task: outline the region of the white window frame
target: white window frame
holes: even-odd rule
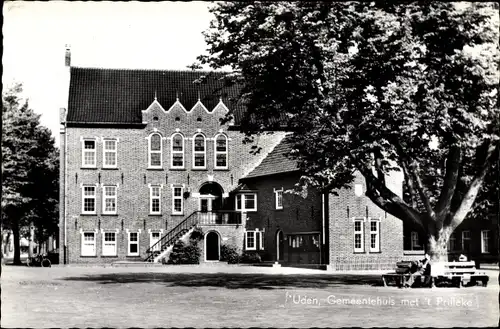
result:
[[[411,231],[410,236],[411,251],[412,250],[421,250],[422,247],[420,243],[419,236],[418,232],[414,231]]]
[[[452,251],[456,250],[456,238],[455,233],[452,233],[449,238],[448,243],[447,249],[450,251]],[[452,245],[451,241],[452,242],[453,240],[453,245]]]
[[[193,136],[192,141],[192,152],[193,150],[192,157],[192,168],[195,169],[206,169],[207,159],[207,140],[205,136],[201,133],[198,133]],[[204,151],[195,151],[196,137],[197,137],[200,136],[203,138]],[[196,155],[203,154],[204,164],[203,166],[196,166],[196,162],[195,161]]]
[[[282,188],[280,189],[274,189],[275,201],[275,208],[276,210],[280,210],[283,209],[283,195],[284,189]],[[281,205],[280,202],[280,195],[281,197]]]
[[[356,218],[354,219],[353,236],[353,242],[354,252],[357,253],[364,252],[365,248],[364,247],[364,222],[365,222],[364,218]],[[360,237],[360,246],[358,249],[356,246],[356,238],[358,234]],[[359,222],[361,230],[360,231],[356,231],[356,223]]]
[[[107,231],[101,230],[102,240],[102,256],[117,256],[117,240],[118,230],[114,231]],[[105,244],[114,246],[114,252],[108,253],[105,252],[106,248],[105,249]],[[114,238],[114,242],[106,241],[105,240],[106,234],[113,234],[115,239]]]
[[[157,132],[154,132],[148,136],[148,168],[151,169],[162,169],[163,167],[163,138],[161,134]],[[151,144],[152,138],[154,135],[158,135],[160,139],[160,148],[159,152],[158,150],[152,151],[151,148]],[[153,153],[156,154],[160,154],[160,165],[156,166],[152,165],[151,162],[151,157]]]
[[[220,133],[221,134],[217,134],[214,138],[214,168],[217,169],[228,169],[228,155],[229,141],[228,137],[224,134]],[[217,140],[220,136],[224,138],[226,143],[226,147],[225,151],[218,151],[217,148]],[[218,166],[217,163],[217,156],[220,155],[224,155],[226,164],[225,166]]]
[[[184,213],[184,203],[183,198],[184,186],[174,185],[172,187],[172,214],[175,215],[183,215]],[[176,211],[175,206],[175,200],[180,200],[181,202],[181,209],[180,211]],[[175,189],[180,189],[180,196],[175,196]]]
[[[150,242],[149,248],[152,248],[157,242],[161,240],[162,236],[163,230],[158,230],[154,231],[151,231],[149,232]],[[151,249],[151,251],[161,251],[161,245],[159,244],[154,248],[156,249]],[[154,240],[153,238],[153,234],[158,234],[159,236],[158,240]]]
[[[97,249],[96,247],[97,231],[86,231],[80,230],[81,236],[81,246],[80,255],[83,256],[96,256]],[[93,234],[93,242],[91,243],[85,243],[85,234]],[[83,247],[86,245],[88,246],[92,245],[93,251],[92,253],[86,252],[86,248]]]
[[[149,214],[154,215],[161,215],[162,211],[162,185],[149,185]],[[153,200],[158,198],[159,202],[159,209],[157,212],[153,211]],[[158,188],[159,194],[158,196],[153,196],[153,190],[154,188]]]
[[[462,239],[461,242],[462,251],[466,251],[464,241],[467,240],[468,240],[469,244],[469,248],[470,248],[471,238],[470,231],[468,230],[463,230],[461,234]],[[468,233],[468,237],[464,236],[467,235],[464,233]],[[469,250],[470,252],[470,249]]]
[[[117,199],[118,185],[103,185],[102,188],[102,214],[117,214]],[[106,200],[109,199],[114,199],[115,208],[111,211],[107,211],[106,208]],[[109,187],[113,187],[115,192],[114,196],[110,196],[106,195],[106,188],[111,188]]]
[[[488,254],[490,253],[490,249],[491,239],[490,230],[481,230],[481,253]],[[486,240],[485,238],[486,236]]]
[[[141,231],[139,228],[139,230],[132,232],[128,230],[127,231],[127,237],[128,235],[127,244],[127,256],[139,256],[140,254],[140,235]],[[133,244],[137,244],[137,252],[134,253],[130,252],[130,246]],[[137,241],[131,241],[131,234],[137,234]]]
[[[82,200],[82,204],[81,213],[84,214],[96,214],[97,212],[97,185],[87,184],[82,184],[81,187]],[[85,199],[92,199],[92,197],[86,196],[85,193],[85,189],[86,187],[90,187],[94,188],[94,193],[93,197],[94,203],[94,210],[92,211],[86,211],[85,208]]]
[[[260,241],[259,246],[259,250],[264,250],[264,241],[263,243],[264,236],[263,231],[259,231],[259,235]]]
[[[258,232],[256,231],[245,231],[245,250],[257,250],[257,245],[256,236]],[[253,247],[250,247],[248,243],[248,240],[249,234],[253,235]]]
[[[240,193],[235,196],[236,210],[239,211],[246,212],[253,211],[257,211],[257,194],[255,193]],[[249,195],[253,195],[254,197],[254,208],[246,208],[246,204],[245,206],[246,200],[246,196]],[[238,197],[242,198],[241,199],[241,204],[238,204]]]
[[[117,160],[117,156],[118,140],[114,138],[103,138],[103,147],[102,145],[103,153],[103,168],[116,168],[118,167]],[[111,152],[114,156],[114,165],[108,164],[106,162],[106,154]],[[106,142],[114,142],[114,150],[110,149],[106,149]]]
[[[81,164],[82,168],[96,168],[97,166],[97,138],[82,138],[81,141],[82,152],[81,153],[82,159]],[[85,161],[85,154],[87,153],[92,153],[93,155],[94,163],[92,164],[86,164]],[[85,142],[87,142],[90,141],[94,143],[94,148],[93,150],[89,149],[85,149]]]
[[[180,133],[174,133],[171,137],[171,154],[170,158],[171,158],[170,164],[171,168],[176,169],[184,169],[185,167],[185,140],[184,136]],[[179,135],[182,141],[182,151],[174,151],[174,138]],[[174,166],[174,155],[178,155],[181,154],[182,156],[182,166]]]
[[[380,252],[380,220],[378,219],[373,219],[373,218],[369,220],[370,226],[370,252]],[[372,247],[372,235],[374,235],[375,233],[375,247]],[[372,223],[376,223],[376,231],[373,231],[372,228]]]

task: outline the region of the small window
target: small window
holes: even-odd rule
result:
[[[466,230],[468,231],[462,231],[462,251],[468,252],[469,250],[470,252],[470,231]]]
[[[93,168],[97,167],[96,166],[96,140],[94,139],[84,139],[83,141],[82,156],[82,167]]]
[[[96,256],[96,245],[95,232],[83,232],[82,235],[81,252],[81,256]]]
[[[247,231],[246,234],[246,242],[245,249],[248,250],[256,250],[256,232],[254,231]]]
[[[150,186],[150,214],[161,214],[161,187],[159,186]]]
[[[103,167],[106,168],[116,168],[117,166],[117,140],[109,139],[105,139],[103,145]]]
[[[138,256],[139,254],[139,234],[136,232],[129,232],[128,235],[129,235],[128,244],[128,256]]]
[[[117,186],[104,186],[103,189],[103,214],[116,214],[117,212]]]
[[[206,141],[204,136],[200,134],[197,134],[193,139],[193,168],[196,169],[205,169],[206,167]]]
[[[149,167],[152,168],[162,168],[162,137],[158,134],[152,134],[149,139]]]
[[[199,116],[197,119],[198,122],[201,122],[202,120],[201,116],[200,118]]]
[[[82,213],[85,214],[95,214],[96,212],[96,186],[92,185],[84,185],[82,188]]]
[[[175,134],[172,138],[171,160],[171,167],[174,168],[184,168],[184,139],[182,135],[180,134]]]
[[[354,252],[364,252],[364,221],[365,220],[361,219],[359,220],[355,220],[354,223]]]
[[[153,122],[154,120],[155,122],[160,120],[159,119],[157,116],[154,116],[153,118]]]
[[[176,117],[175,120],[176,121],[180,121],[180,117]]]
[[[181,187],[175,187],[175,185],[172,189],[173,196],[172,197],[172,214],[181,215],[183,214],[183,188]]]
[[[274,189],[275,199],[275,207],[277,210],[282,209],[283,209],[283,188],[282,188],[278,190]]]
[[[215,168],[218,169],[227,169],[228,167],[228,146],[227,137],[221,134],[219,134],[215,139],[215,148],[214,152],[215,156]]]
[[[116,232],[105,232],[103,236],[103,244],[102,255],[105,256],[116,256],[117,254],[117,245]]]
[[[451,251],[455,251],[456,249],[456,237],[455,233],[452,233],[449,238],[448,245],[448,250]]]
[[[159,243],[158,243],[160,239],[160,232],[151,232],[150,241],[150,245],[151,251],[156,252],[154,251],[158,251],[162,250],[159,248],[161,247]]]
[[[370,223],[370,252],[380,252],[380,221],[376,220],[371,220]]]
[[[488,230],[482,230],[481,233],[481,252],[484,253],[490,253],[490,248],[491,240],[490,231]]]
[[[241,211],[255,211],[257,210],[257,206],[256,201],[257,197],[255,193],[247,193],[245,194],[237,194],[236,197],[236,210]]]
[[[420,243],[419,235],[418,232],[414,231],[412,231],[411,234],[411,250],[423,250],[423,246]]]

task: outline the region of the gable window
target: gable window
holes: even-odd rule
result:
[[[105,256],[116,256],[117,254],[117,241],[116,237],[117,233],[115,232],[104,232],[103,237],[103,244],[102,255]]]
[[[221,134],[220,134],[216,136],[215,141],[215,152],[214,150],[215,158],[215,168],[218,169],[227,169],[228,167],[228,144],[227,137]]]
[[[160,251],[160,243],[157,242],[159,242],[161,233],[159,232],[151,232],[150,239],[150,245],[151,251],[155,252],[156,251]]]
[[[172,186],[172,214],[183,214],[183,195],[182,197],[183,192],[183,188],[178,186],[174,186],[173,188]]]
[[[162,138],[160,134],[156,133],[155,133],[150,136],[149,141],[149,165],[148,163],[149,168],[162,168]]]
[[[137,232],[128,232],[128,246],[127,251],[128,249],[127,255],[130,256],[138,256],[139,254],[139,233]]]
[[[236,210],[241,211],[255,211],[257,210],[257,206],[256,201],[257,198],[255,193],[246,193],[244,194],[237,194],[236,197]]]
[[[274,189],[275,199],[275,209],[280,210],[278,209],[283,209],[283,188],[282,188],[278,190]]]
[[[171,167],[174,168],[184,168],[184,139],[182,135],[180,134],[176,134],[172,137],[171,154]]]
[[[161,186],[150,186],[150,214],[161,214]]]
[[[449,251],[453,251],[456,250],[456,238],[455,233],[452,233],[449,238],[448,243],[448,249]]]
[[[104,186],[103,189],[103,214],[116,214],[117,212],[117,186]]]
[[[94,185],[83,185],[82,188],[82,213],[85,214],[95,214],[96,212],[96,186]]]
[[[113,139],[105,139],[103,145],[103,167],[106,168],[116,168],[117,166],[117,140]]]
[[[95,256],[96,254],[96,241],[95,237],[96,233],[94,232],[82,232],[81,249],[81,256]]]
[[[370,223],[370,252],[380,252],[380,221],[376,220],[371,220]]]
[[[82,158],[82,167],[93,168],[97,167],[96,166],[96,140],[94,139],[83,139]]]
[[[354,252],[363,252],[364,250],[364,220],[362,219],[355,219],[354,222]]]
[[[470,249],[470,231],[466,230],[468,231],[462,231],[462,251],[469,251]]]
[[[423,246],[420,243],[419,235],[418,232],[414,231],[412,231],[410,236],[411,240],[411,250],[423,250]]]
[[[193,168],[198,169],[205,169],[206,167],[206,141],[204,136],[200,134],[197,134],[193,139]]]
[[[490,231],[488,230],[482,230],[481,233],[481,252],[484,253],[489,253],[490,251]]]

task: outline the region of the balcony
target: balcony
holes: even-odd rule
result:
[[[241,225],[245,221],[246,217],[246,213],[239,212],[232,210],[220,210],[216,211],[206,212],[201,212],[201,211],[197,213],[198,220],[197,221],[198,225]]]

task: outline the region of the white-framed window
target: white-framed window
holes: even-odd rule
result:
[[[354,252],[364,252],[364,219],[355,219],[354,222]]]
[[[380,252],[380,221],[378,220],[370,220],[370,252]]]
[[[161,251],[161,245],[157,242],[160,240],[161,236],[161,232],[159,231],[157,232],[150,232],[150,248],[152,248],[151,251]]]
[[[150,214],[161,214],[161,186],[159,185],[151,185],[149,186],[150,190]]]
[[[104,139],[103,142],[103,168],[116,168],[117,166],[117,140],[115,139]]]
[[[177,133],[172,136],[171,143],[171,168],[184,168],[184,137],[179,133]]]
[[[455,233],[452,233],[449,238],[448,243],[448,249],[449,251],[453,251],[456,250],[456,237]]]
[[[264,232],[260,231],[259,234],[259,248],[260,250],[264,250]]]
[[[183,187],[181,186],[172,186],[172,214],[183,214]]]
[[[139,235],[140,231],[136,232],[128,232],[128,242],[127,255],[130,256],[138,256],[139,254]]]
[[[148,167],[151,168],[162,168],[162,136],[158,133],[154,133],[149,136],[149,138]]]
[[[94,138],[86,138],[82,140],[82,167],[89,168],[96,168],[96,139]]]
[[[115,185],[105,185],[102,190],[103,194],[103,214],[116,214],[117,212],[117,186]]]
[[[102,255],[105,256],[116,256],[117,254],[117,232],[107,232],[103,231],[102,234],[103,242],[102,251]]]
[[[206,169],[206,141],[205,137],[201,134],[196,134],[193,138],[193,168],[196,169]]]
[[[464,231],[462,231],[462,251],[470,251],[470,231],[466,230]]]
[[[236,210],[241,211],[256,211],[257,209],[257,195],[254,193],[245,193],[243,194],[237,194],[236,197]]]
[[[226,136],[222,134],[218,134],[215,138],[214,149],[214,167],[217,169],[227,169],[228,167],[228,140]]]
[[[490,235],[490,230],[482,230],[481,233],[481,252],[484,253],[490,253],[490,240],[491,242]]]
[[[275,197],[275,209],[283,209],[283,188],[279,189],[275,189],[274,191]]]
[[[82,213],[85,214],[96,214],[96,186],[94,185],[82,185]]]
[[[256,238],[256,233],[258,233],[259,232],[251,231],[246,231],[245,242],[245,249],[248,250],[256,250],[257,243]]]
[[[96,232],[92,231],[85,231],[81,232],[81,256],[96,256]]]
[[[420,243],[419,235],[418,232],[414,231],[412,231],[410,235],[411,241],[411,250],[422,250],[423,248],[423,247]]]

